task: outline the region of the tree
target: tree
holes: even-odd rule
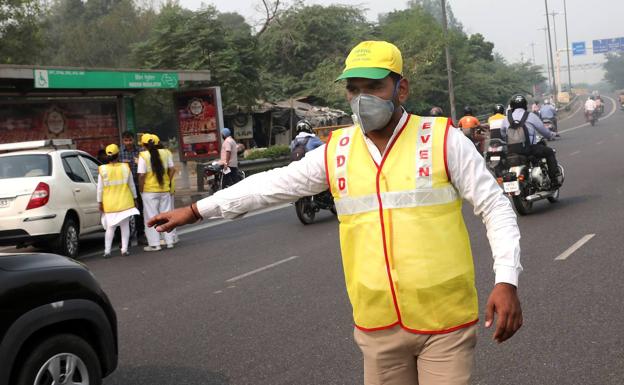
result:
[[[43,3],[38,0],[0,0],[0,63],[11,64],[36,64],[40,62],[41,56],[41,50],[43,46],[43,35],[40,26],[40,19],[43,9]]]
[[[615,89],[624,89],[624,54],[620,53],[615,54],[608,54],[606,58],[607,60],[604,66],[605,72],[605,80]]]
[[[307,6],[297,4],[284,12],[270,24],[259,38],[259,49],[262,54],[262,77],[265,94],[268,98],[275,99],[290,97],[302,92],[307,89],[315,88],[318,82],[314,75],[318,66],[327,59],[343,58],[356,43],[371,35],[372,29],[361,10],[353,7],[345,6]]]

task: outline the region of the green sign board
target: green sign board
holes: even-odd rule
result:
[[[178,74],[175,72],[122,72],[100,71],[64,70],[50,69],[48,70],[34,69],[34,82],[35,88],[66,89],[134,89],[157,88],[166,88],[173,89],[178,88]]]

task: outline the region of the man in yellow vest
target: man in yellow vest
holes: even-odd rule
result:
[[[128,164],[119,161],[119,147],[115,144],[110,144],[104,149],[107,156],[107,164],[100,165],[98,169],[97,198],[102,216],[102,224],[106,231],[105,236],[105,245],[104,258],[110,258],[112,245],[116,227],[121,227],[121,252],[122,256],[129,256],[128,250],[130,234],[129,222],[131,217],[140,214],[136,208],[136,202],[137,194],[133,179],[132,173]]]
[[[329,187],[334,197],[340,223],[340,238],[346,286],[353,309],[355,339],[364,354],[365,385],[442,384],[468,384],[471,374],[479,313],[469,238],[461,213],[462,198],[470,202],[485,224],[493,253],[496,282],[488,300],[484,326],[491,327],[497,314],[496,326],[493,337],[497,342],[507,341],[522,325],[522,313],[516,290],[520,266],[519,232],[514,211],[471,142],[458,130],[453,129],[447,118],[418,116],[407,113],[402,106],[409,96],[409,82],[404,78],[401,53],[396,46],[384,41],[366,41],[357,45],[346,58],[346,67],[338,79],[346,82],[347,97],[354,114],[354,126],[332,132],[327,144],[309,152],[303,159],[286,167],[254,175],[190,206],[159,215],[147,222],[162,232],[207,217],[235,218],[256,209],[316,194]]]

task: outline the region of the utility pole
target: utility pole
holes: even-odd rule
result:
[[[551,65],[549,57],[549,49],[547,33],[547,27],[543,27],[545,28],[541,28],[537,29],[540,30],[544,31],[545,38],[546,56],[547,66],[546,70],[548,78],[548,83],[549,87],[552,87],[551,72]]]
[[[530,44],[532,51],[532,64],[534,65],[536,64],[535,53],[535,44],[536,46],[535,42],[533,42]]]
[[[552,84],[552,88],[554,96],[556,97],[558,92],[554,83],[555,76],[554,71],[554,61],[552,49],[552,44],[550,30],[550,24],[547,0],[544,0],[545,2],[546,17],[549,47],[549,51],[550,61],[552,65],[551,68],[551,78],[553,82]]]
[[[564,8],[565,32],[566,30],[566,43],[567,57],[568,79],[568,83],[569,87],[568,92],[572,92],[571,70],[570,65],[571,67],[570,58],[570,52],[571,48],[569,44],[568,36],[568,32],[567,13],[566,0],[563,0]]]
[[[552,16],[553,22],[553,29],[554,47],[556,53],[558,51],[558,47],[556,29],[556,21],[555,16],[559,15],[560,14],[553,10],[550,14]]]
[[[441,4],[442,12],[442,22],[445,40],[445,46],[446,60],[448,83],[449,100],[450,106],[451,118],[453,122],[456,122],[455,97],[454,92],[453,79],[451,59],[449,47],[448,30],[446,8],[446,0],[440,0]]]

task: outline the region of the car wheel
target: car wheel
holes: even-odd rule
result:
[[[19,373],[17,385],[79,385],[101,385],[102,381],[101,368],[96,352],[83,338],[70,334],[62,334],[48,338],[31,350],[25,359]]]
[[[79,244],[79,230],[77,225],[74,219],[68,217],[65,221],[62,228],[61,232],[57,241],[57,245],[56,249],[59,254],[64,255],[71,258],[75,258],[78,254]]]

